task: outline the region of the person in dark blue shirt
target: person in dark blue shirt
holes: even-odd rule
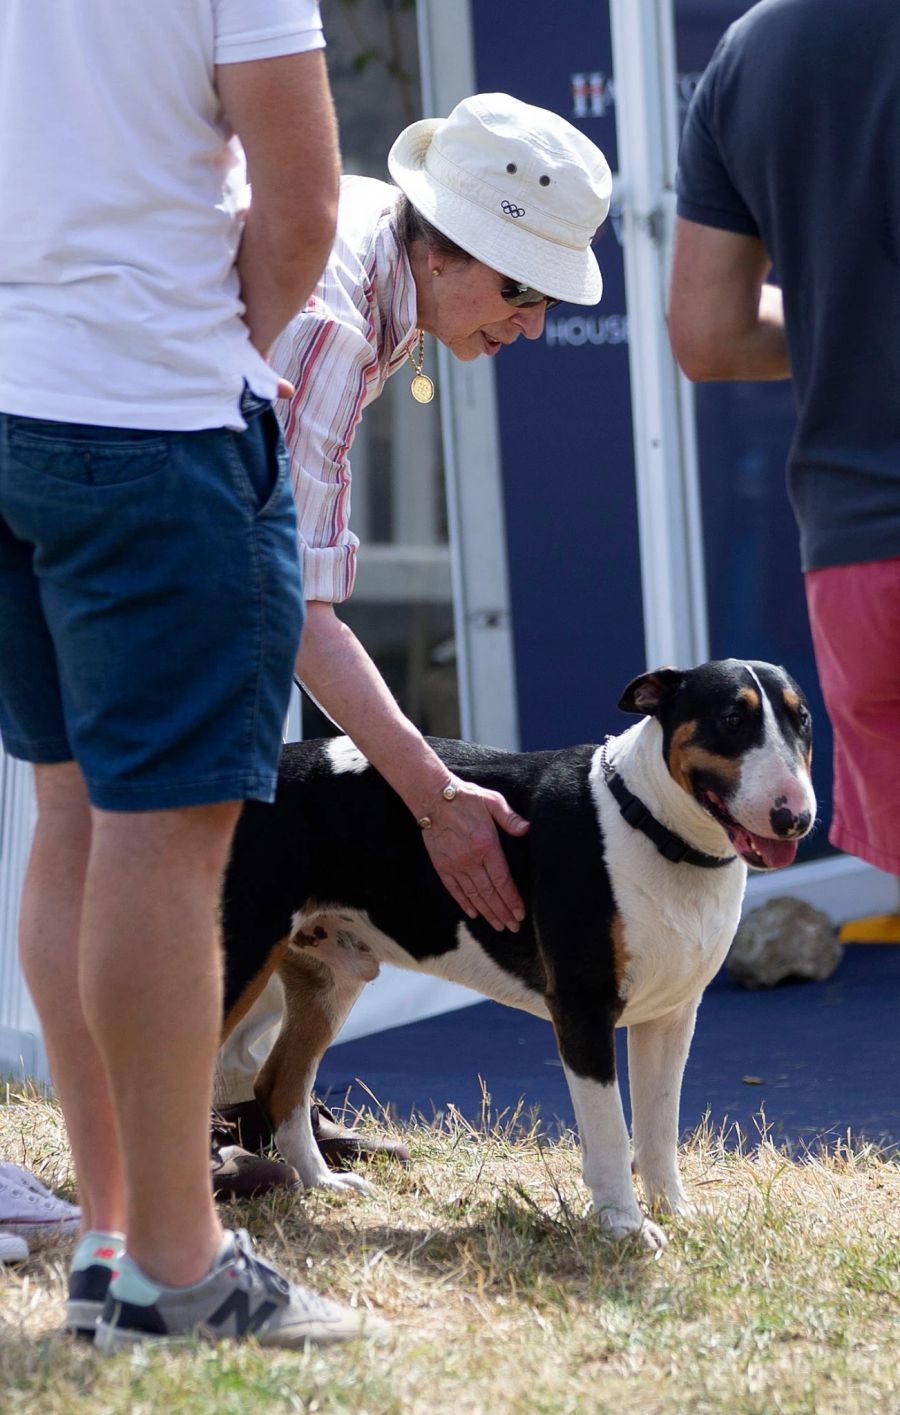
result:
[[[763,0],[728,29],[702,78],[687,114],[679,158],[677,219],[668,315],[673,351],[691,380],[793,378],[799,416],[788,467],[789,492],[800,531],[801,556],[819,674],[835,735],[835,782],[831,842],[882,869],[900,874],[900,456],[900,4],[886,0]]]

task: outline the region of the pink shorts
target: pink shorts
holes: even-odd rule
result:
[[[834,796],[830,843],[888,872],[900,875],[900,558],[808,571],[804,578],[819,677],[834,734]]]

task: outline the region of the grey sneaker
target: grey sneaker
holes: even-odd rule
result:
[[[92,1335],[100,1318],[110,1283],[122,1257],[124,1246],[124,1234],[90,1230],[80,1241],[73,1256],[68,1277],[68,1291],[65,1327],[72,1332]]]
[[[330,1343],[361,1337],[383,1337],[389,1329],[381,1319],[331,1302],[289,1281],[255,1253],[246,1230],[228,1232],[209,1275],[188,1288],[162,1286],[147,1279],[127,1255],[123,1255],[111,1283],[95,1337],[95,1347],[109,1353],[147,1340],[196,1335],[212,1341],[253,1336],[262,1345],[296,1347],[308,1341]]]

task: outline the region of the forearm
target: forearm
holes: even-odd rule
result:
[[[784,330],[781,291],[776,286],[764,285],[761,291],[757,317],[742,324],[732,323],[711,324],[693,329],[691,337],[676,351],[684,372],[694,381],[776,380],[789,378],[791,373]]]
[[[220,65],[215,74],[224,113],[243,143],[252,195],[237,260],[247,324],[254,344],[263,352],[311,294],[329,253],[335,227],[339,180],[337,131],[323,53],[319,50],[270,59]]]
[[[761,291],[757,319],[745,328],[737,328],[724,332],[718,346],[718,356],[713,358],[713,367],[717,370],[707,376],[712,378],[738,380],[775,380],[789,378],[791,374],[784,329],[782,294],[777,286],[764,284]]]
[[[268,222],[264,213],[251,207],[246,219],[237,262],[241,285],[241,296],[245,306],[244,319],[255,347],[263,353],[267,352],[273,341],[303,305],[314,288],[328,255],[333,228],[326,212],[319,221],[308,222],[309,235],[295,226],[289,234],[278,230],[277,223]]]
[[[448,770],[396,703],[374,662],[349,628],[338,619],[330,605],[314,601],[307,606],[307,619],[297,659],[297,674],[324,709],[332,716],[376,769],[394,789],[416,817],[429,813],[448,780]]]
[[[514,835],[525,835],[529,826],[497,792],[470,782],[456,782],[457,790],[450,801],[441,795],[450,775],[447,768],[396,704],[377,668],[349,628],[337,619],[330,604],[311,601],[297,662],[298,676],[406,804],[416,820],[428,815],[429,823],[423,831],[423,843],[442,882],[469,919],[481,914],[495,929],[517,931],[526,912],[498,839],[497,826]]]
[[[674,355],[686,375],[694,381],[723,380],[773,380],[791,377],[785,332],[781,290],[765,281],[772,264],[760,239],[739,235],[679,218],[677,222],[667,309],[669,331]]]

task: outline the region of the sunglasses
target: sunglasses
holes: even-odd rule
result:
[[[510,280],[501,287],[500,294],[507,303],[515,307],[531,307],[543,303],[547,312],[562,303],[559,299],[549,297],[529,286]]]

